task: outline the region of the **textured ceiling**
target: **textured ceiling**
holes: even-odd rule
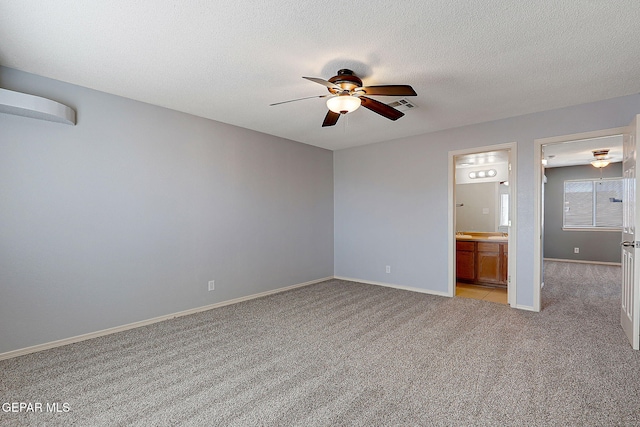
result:
[[[586,139],[564,143],[550,144],[543,146],[544,157],[547,161],[546,168],[589,164],[594,158],[593,151],[606,149],[609,150],[607,157],[611,162],[621,162],[623,159],[623,138],[621,134],[616,136],[612,136]]]
[[[542,0],[536,2],[488,0],[465,1],[423,0],[393,2],[378,0],[336,1],[318,0],[311,2],[292,0],[222,2],[218,1],[116,0],[83,2],[75,0],[0,0],[0,64],[5,66],[330,149],[338,149],[636,93],[640,92],[640,1]],[[324,87],[300,77],[331,78],[340,68],[352,68],[367,84],[411,84],[419,95],[410,99],[417,106],[395,123],[363,108],[341,118],[334,128],[320,127],[327,110],[323,99],[312,99],[270,107],[273,102],[327,93]],[[377,97],[386,103],[398,98]]]

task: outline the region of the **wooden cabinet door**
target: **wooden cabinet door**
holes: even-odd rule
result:
[[[475,253],[468,251],[457,251],[456,262],[456,268],[457,278],[462,280],[475,281]]]
[[[456,249],[456,275],[457,279],[467,281],[475,281],[475,242],[457,242]]]
[[[502,275],[501,262],[500,243],[489,243],[479,242],[477,249],[477,257],[476,280],[477,282],[496,283],[496,284],[501,283]]]

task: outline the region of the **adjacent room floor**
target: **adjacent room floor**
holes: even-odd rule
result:
[[[461,283],[456,283],[456,296],[466,298],[481,300],[494,302],[502,304],[508,304],[508,296],[506,288],[484,286]]]

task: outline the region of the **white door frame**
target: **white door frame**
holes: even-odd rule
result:
[[[627,127],[620,127],[608,129],[544,138],[534,140],[534,204],[535,213],[534,220],[534,249],[533,254],[534,292],[533,297],[534,311],[540,311],[541,307],[541,289],[543,285],[542,264],[543,256],[542,239],[544,230],[542,228],[542,219],[544,214],[542,211],[542,181],[543,177],[542,156],[542,149],[543,145],[563,143],[568,143],[581,140],[612,136],[623,134],[627,132]]]
[[[511,168],[509,182],[510,191],[509,204],[509,212],[511,224],[508,235],[508,302],[511,307],[517,307],[516,298],[516,247],[517,193],[517,146],[515,142],[451,151],[448,154],[448,252],[448,279],[449,283],[447,295],[451,297],[455,296],[456,277],[455,270],[456,245],[455,228],[455,156],[482,153],[492,151],[500,151],[509,150]]]

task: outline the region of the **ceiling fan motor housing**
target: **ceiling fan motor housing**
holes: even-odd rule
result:
[[[606,159],[609,151],[608,149],[599,149],[601,150],[597,150],[593,151],[593,155],[596,159],[601,160],[602,160]]]
[[[357,88],[362,87],[362,80],[354,74],[352,70],[346,69],[342,69],[338,71],[337,75],[329,79],[328,81],[336,85],[341,87],[344,91],[348,91],[350,92]],[[332,93],[338,93],[341,92],[334,88],[327,88]]]

